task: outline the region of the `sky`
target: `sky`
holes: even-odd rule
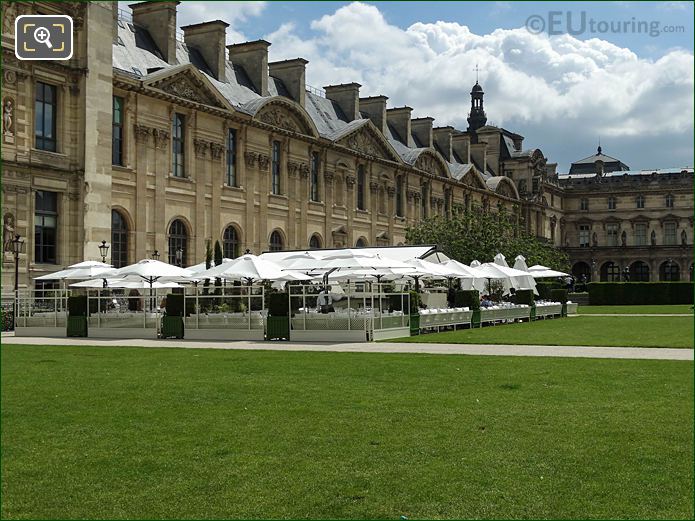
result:
[[[540,148],[550,162],[558,162],[558,172],[567,172],[571,162],[593,154],[600,140],[604,153],[620,159],[634,170],[693,166],[694,73],[693,2],[286,2],[211,2],[186,0],[179,5],[178,26],[216,19],[226,20],[228,44],[262,38],[270,42],[270,61],[301,57],[307,59],[307,84],[317,87],[348,82],[361,83],[360,96],[388,95],[390,107],[407,105],[413,108],[413,117],[434,116],[434,126],[451,125],[465,131],[470,102],[470,89],[478,77],[485,91],[485,108],[489,122],[525,136],[524,148]],[[127,1],[119,6],[127,10]]]

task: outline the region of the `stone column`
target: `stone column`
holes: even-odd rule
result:
[[[166,190],[169,174],[171,170],[171,157],[169,153],[169,146],[170,134],[169,130],[154,128],[153,131],[154,151],[153,170],[155,174],[155,193],[153,230],[155,230],[155,242],[154,249],[158,250],[161,256],[161,260],[168,261],[168,221],[165,210],[166,204]]]
[[[324,247],[328,248],[334,246],[332,232],[333,227],[332,216],[334,202],[333,193],[334,172],[328,170],[327,155],[326,153],[323,163],[323,174],[324,204],[325,211],[324,216],[325,221],[324,230]]]
[[[134,237],[135,239],[135,259],[131,259],[135,262],[150,256],[151,250],[156,249],[147,243],[147,229],[153,229],[148,224],[147,214],[149,202],[147,196],[147,180],[149,168],[148,161],[148,150],[152,137],[152,128],[135,123],[133,126],[134,134],[133,144],[136,179],[136,206],[133,210],[133,219],[135,223]]]

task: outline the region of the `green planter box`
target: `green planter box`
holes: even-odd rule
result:
[[[83,316],[69,316],[67,320],[67,328],[66,337],[88,337],[88,326],[87,317]]]
[[[176,338],[180,339],[184,338],[184,325],[182,317],[176,316],[169,316],[165,315],[162,319],[161,336],[163,338]]]
[[[415,336],[419,335],[420,328],[419,323],[420,325],[420,318],[419,314],[411,314],[410,317],[410,336]]]
[[[481,327],[481,310],[473,310],[471,320],[471,327]]]
[[[290,340],[290,322],[288,316],[269,316],[267,319],[267,323],[266,340]]]
[[[536,306],[534,303],[531,307],[530,314],[530,321],[532,321],[536,320]]]

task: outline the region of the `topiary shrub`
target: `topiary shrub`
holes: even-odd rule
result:
[[[165,316],[171,316],[184,317],[184,294],[172,294],[174,293],[166,295]]]
[[[67,309],[68,307],[68,315],[73,317],[78,316],[87,316],[87,295],[68,296]]]
[[[267,296],[268,314],[270,316],[288,316],[289,309],[288,308],[288,294],[284,292],[277,293],[272,293]]]
[[[683,282],[596,282],[588,284],[590,305],[652,305],[675,304],[693,304],[693,282]]]
[[[467,307],[471,310],[480,310],[480,293],[476,290],[457,290],[455,298],[455,307]]]

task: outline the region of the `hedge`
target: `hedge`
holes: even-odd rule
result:
[[[566,289],[552,289],[550,292],[550,300],[553,302],[559,302],[566,305],[568,292]]]
[[[471,310],[480,310],[480,296],[478,290],[457,290],[455,297],[455,307],[467,307]]]
[[[538,292],[538,300],[551,300],[551,291],[554,289],[565,289],[567,285],[557,282],[537,282],[536,288]]]
[[[535,301],[534,294],[533,290],[517,290],[513,297],[513,302],[516,304],[533,305]]]
[[[694,287],[693,282],[593,282],[588,284],[589,298],[590,305],[649,305],[672,304],[693,304],[693,293]]]

